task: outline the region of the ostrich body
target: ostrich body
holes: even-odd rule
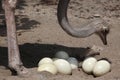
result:
[[[15,15],[15,11],[17,0],[2,0],[2,5],[5,12],[6,23],[7,27],[7,31],[8,47],[8,66],[12,69],[16,71],[18,75],[21,75],[26,76],[24,75],[29,73],[28,72],[26,68],[24,67],[20,58],[20,54],[19,51],[17,38],[16,34],[16,30]],[[109,29],[106,25],[106,23],[102,20],[97,20],[93,22],[92,22],[89,24],[80,29],[78,28],[74,28],[70,25],[68,20],[67,17],[67,8],[70,0],[59,0],[57,11],[57,13],[58,21],[60,25],[69,35],[80,38],[86,37],[92,35],[94,33],[98,34],[102,40],[104,44],[107,44],[106,37],[108,33]],[[102,24],[106,26],[103,27],[98,27],[98,24]]]

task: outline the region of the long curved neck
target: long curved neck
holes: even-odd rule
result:
[[[68,5],[70,1],[71,0],[59,0],[58,8],[57,9],[57,13],[58,21],[61,27],[70,35],[76,37],[82,37],[80,38],[85,37],[86,37],[91,35],[96,32],[96,28],[92,26],[95,26],[96,22],[93,22],[85,26],[84,26],[80,29],[81,28],[76,28],[76,29],[71,26],[68,20],[67,15],[67,11]]]

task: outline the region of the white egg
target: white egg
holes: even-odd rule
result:
[[[67,53],[64,51],[59,51],[55,54],[55,58],[64,59],[68,59],[69,57],[68,53]]]
[[[77,69],[78,67],[78,60],[77,59],[73,57],[69,57],[67,60],[70,64],[72,69]]]
[[[78,66],[74,64],[70,64],[72,69],[78,69]]]
[[[92,72],[95,65],[97,61],[94,57],[90,57],[86,59],[85,59],[82,64],[82,68],[84,71],[85,72],[89,74]]]
[[[93,73],[96,77],[101,76],[109,72],[111,68],[111,66],[109,62],[105,60],[101,60],[97,62],[94,67],[93,72]]]
[[[54,63],[54,64],[57,68],[59,73],[67,74],[71,74],[71,72],[72,70],[70,65],[69,62],[65,61],[67,60],[61,59],[57,59],[59,60],[55,60]]]
[[[39,66],[43,64],[49,63],[53,64],[53,60],[50,58],[47,57],[43,58],[39,61],[38,66]]]
[[[47,63],[49,64],[43,64],[38,67],[38,72],[46,71],[52,73],[53,74],[57,74],[57,69],[55,65],[53,64]]]

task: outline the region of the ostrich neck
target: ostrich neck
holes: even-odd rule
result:
[[[96,26],[96,22],[93,22],[87,25],[82,27],[83,28],[75,28],[72,26],[71,25],[68,20],[67,15],[67,11],[68,5],[70,1],[71,0],[59,0],[58,9],[57,8],[58,12],[57,13],[58,21],[62,28],[70,35],[76,37],[80,37],[78,38],[82,37],[80,38],[85,37],[87,37],[91,35],[96,32],[96,27],[92,27],[95,26]]]

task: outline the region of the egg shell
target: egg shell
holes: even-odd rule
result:
[[[101,76],[107,73],[111,70],[111,66],[109,62],[105,60],[101,60],[97,62],[94,67],[93,72],[93,73],[96,77]]]
[[[69,64],[70,63],[63,59],[57,59],[59,60],[55,60],[54,63],[57,68],[59,73],[66,74],[71,74],[72,72],[71,65]]]
[[[82,64],[82,67],[83,71],[89,74],[92,73],[94,67],[97,61],[94,57],[90,57],[86,59],[85,59]]]
[[[74,64],[70,64],[72,69],[78,69],[78,66]]]
[[[78,67],[78,60],[77,59],[73,57],[69,57],[67,60],[70,64],[72,69],[77,69]]]
[[[49,64],[43,64],[38,67],[38,72],[46,71],[52,73],[53,74],[57,74],[57,69],[55,65],[53,64],[47,63]]]
[[[54,61],[58,59],[60,58],[52,58],[53,62]]]
[[[68,53],[64,51],[59,51],[55,54],[55,58],[64,59],[68,59],[69,57]]]
[[[51,58],[47,57],[43,58],[39,61],[38,66],[43,65],[41,64],[46,64],[50,63],[53,64],[53,60]]]

